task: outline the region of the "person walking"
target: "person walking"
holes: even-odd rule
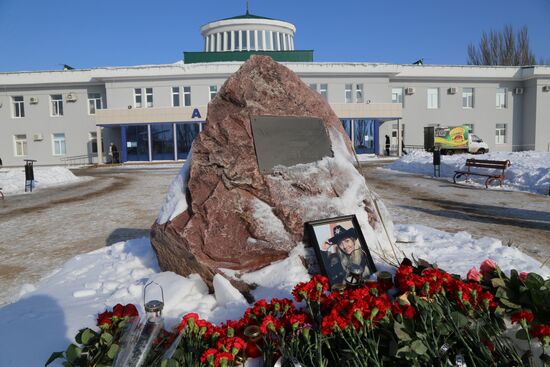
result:
[[[110,152],[112,159],[111,158],[111,163],[119,163],[119,155],[118,150],[116,146],[112,141],[110,144]]]
[[[386,156],[389,156],[390,154],[390,137],[387,135],[385,135],[385,144]]]

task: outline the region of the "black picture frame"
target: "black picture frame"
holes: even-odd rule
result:
[[[337,284],[344,284],[350,269],[353,264],[358,265],[364,268],[362,276],[364,280],[377,271],[377,270],[358,222],[355,215],[346,215],[337,217],[311,221],[306,223],[307,236],[310,243],[314,248],[321,272],[328,278],[331,287]],[[355,236],[355,240],[351,243],[347,239],[353,240]]]

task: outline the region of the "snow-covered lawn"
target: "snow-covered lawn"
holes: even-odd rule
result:
[[[18,301],[0,309],[0,344],[2,348],[0,355],[0,366],[42,366],[52,352],[64,350],[81,327],[95,327],[97,313],[118,303],[134,303],[141,306],[143,302],[142,293],[145,284],[153,280],[164,288],[165,302],[164,316],[168,328],[173,327],[183,314],[193,311],[216,323],[240,317],[247,306],[242,296],[221,276],[214,280],[215,294],[209,294],[205,283],[197,276],[182,277],[170,272],[160,272],[155,254],[147,237],[120,243],[75,257],[35,285],[27,285],[22,288]],[[469,268],[476,266],[485,258],[493,258],[505,272],[515,267],[522,271],[534,271],[547,278],[550,274],[549,267],[539,268],[541,264],[516,249],[504,246],[497,240],[489,238],[474,239],[467,233],[450,234],[422,226],[400,225],[395,228],[400,248],[404,253],[436,263],[448,272],[465,275]],[[291,297],[290,293],[294,285],[309,278],[299,257],[312,251],[301,246],[293,251],[290,257],[258,271],[245,275],[245,280],[260,285],[252,292],[256,298]],[[389,266],[377,260],[378,269],[389,270]],[[150,298],[159,298],[159,294],[151,293]]]
[[[35,178],[33,190],[43,188],[63,185],[76,182],[82,179],[82,178],[75,176],[68,168],[57,166],[53,166],[51,167],[34,167],[34,178]],[[11,195],[23,193],[25,188],[25,174],[23,166],[18,168],[4,168],[0,169],[0,187],[5,195]]]
[[[510,168],[506,169],[506,178],[503,184],[503,190],[525,191],[540,194],[547,194],[550,186],[550,152],[543,152],[525,151],[523,152],[497,152],[480,155],[461,154],[450,156],[441,156],[441,177],[447,177],[452,179],[455,170],[464,170],[466,159],[473,158],[478,159],[501,160],[509,160],[512,164]],[[433,174],[433,157],[431,153],[420,151],[411,151],[409,154],[404,156],[400,159],[385,167],[394,170],[432,176]],[[472,176],[472,185],[483,185],[483,178]],[[498,183],[490,188],[492,189],[500,189]]]

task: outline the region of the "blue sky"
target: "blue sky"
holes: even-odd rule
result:
[[[537,57],[550,61],[550,0],[463,0],[459,1],[439,0],[342,0],[338,1],[312,0],[250,0],[250,13],[289,21],[297,26],[295,45],[297,49],[314,49],[314,61],[351,61],[401,63],[411,63],[420,58],[428,64],[466,64],[467,44],[478,41],[483,31],[502,28],[507,22],[515,27],[528,26],[532,49]],[[203,44],[199,31],[200,26],[213,20],[244,14],[246,0],[97,0],[93,1],[25,0],[0,0],[0,72],[27,70],[44,70],[61,69],[60,64],[68,64],[76,68],[171,63],[181,60],[183,51],[201,51]]]

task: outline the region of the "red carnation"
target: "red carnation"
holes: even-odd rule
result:
[[[533,313],[532,313],[528,311],[522,311],[520,312],[516,312],[511,315],[511,319],[512,323],[522,322],[523,321],[529,323],[533,322],[534,317]]]
[[[184,329],[185,329],[188,324],[192,327],[194,326],[196,321],[200,319],[197,313],[189,313],[185,315],[184,315],[177,329],[179,333],[180,332]]]
[[[209,348],[203,353],[200,360],[201,360],[201,363],[213,362],[214,361],[214,357],[218,351],[217,350],[213,348]]]
[[[218,366],[223,367],[228,366],[228,363],[232,361],[233,361],[233,356],[231,353],[225,352],[218,352],[220,353],[216,354],[215,361],[215,366],[218,367]]]
[[[265,335],[270,331],[276,332],[276,321],[273,317],[272,315],[267,315],[263,320],[260,326],[260,332]]]
[[[549,325],[538,324],[533,326],[530,332],[533,337],[537,338],[545,345],[546,345],[550,344],[550,325]]]

